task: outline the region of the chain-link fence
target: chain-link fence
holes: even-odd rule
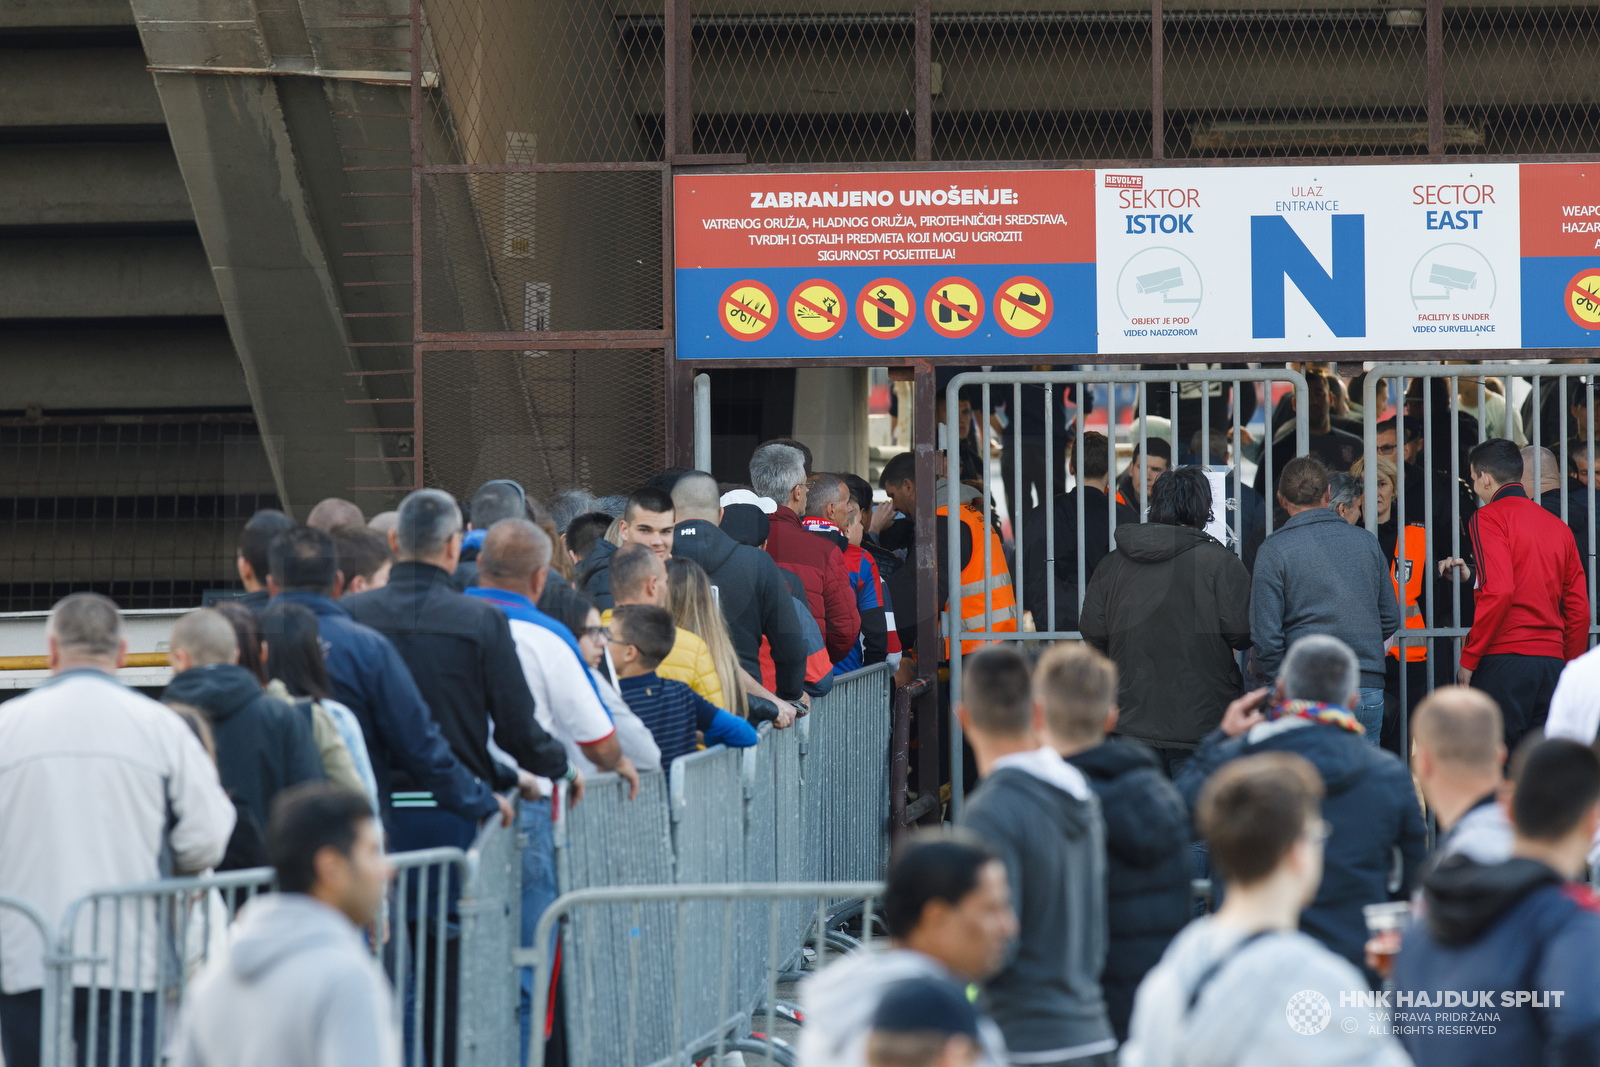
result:
[[[662,388],[662,360],[659,350],[552,350],[429,351],[423,354],[420,389],[425,398],[422,442],[423,482],[467,499],[487,479],[510,477],[520,482],[531,496],[542,498],[570,486],[589,486],[597,492],[629,492],[660,469],[664,447],[658,406]]]

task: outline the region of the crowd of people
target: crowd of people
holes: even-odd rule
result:
[[[522,820],[523,945],[556,895],[552,806],[582,802],[588,776],[611,771],[637,797],[642,777],[704,746],[754,746],[759,725],[786,730],[846,672],[888,662],[897,684],[940,674],[959,641],[962,685],[941,703],[971,747],[972,792],[954,832],[903,842],[887,876],[888,951],[853,954],[810,980],[799,1057],[810,1064],[1112,1064],[1482,1062],[1593,1062],[1600,1053],[1600,988],[1577,969],[1600,948],[1600,910],[1576,885],[1600,811],[1600,661],[1588,649],[1587,560],[1576,522],[1540,496],[1554,462],[1511,439],[1492,437],[1461,455],[1459,507],[1461,538],[1413,539],[1413,461],[1410,415],[1382,424],[1374,457],[1336,421],[1345,386],[1311,372],[1312,449],[1297,457],[1288,436],[1272,456],[1273,534],[1259,490],[1227,480],[1228,503],[1260,526],[1246,552],[1210,537],[1213,482],[1191,454],[1154,435],[1119,479],[1112,444],[1093,431],[1052,470],[1027,404],[1005,445],[1023,460],[1026,535],[1013,545],[969,478],[918,487],[909,453],[890,460],[875,490],[856,474],[814,471],[808,448],[788,438],[755,449],[745,483],[672,467],[622,497],[569,489],[537,502],[509,478],[485,482],[464,508],[448,492],[422,488],[377,517],[330,498],[301,521],[262,510],[242,527],[236,568],[244,591],[183,615],[168,640],[173,680],[155,700],[116,682],[127,651],[118,606],[94,592],[68,595],[49,614],[50,683],[0,705],[0,893],[30,901],[50,925],[86,892],[175,874],[277,867],[279,892],[246,905],[233,942],[194,988],[173,1051],[179,1064],[244,1065],[246,1041],[306,1064],[397,1064],[386,980],[366,947],[390,874],[384,853],[470,844],[485,819]],[[1404,989],[1462,984],[1565,992],[1512,1005],[1490,1039],[1439,1044],[1349,1007],[1391,972]],[[0,908],[0,1035],[7,1067],[38,1064],[44,948],[28,923]],[[1421,603],[1428,581],[1461,594],[1470,612],[1457,686],[1430,687]],[[152,1052],[159,1010],[135,990],[93,1000],[79,989],[70,1029]],[[409,977],[405,1011],[454,1063],[456,992],[456,941],[442,967]],[[920,605],[914,551],[918,492],[934,494],[937,605]],[[1417,916],[1399,948],[1370,935],[1366,907],[1414,898]],[[521,1038],[561,1050],[560,1020],[530,1020],[532,974],[524,973]],[[949,617],[937,664],[916,664],[917,621]],[[1083,641],[1000,646],[973,632],[1016,633],[1030,626]],[[1378,470],[1378,537],[1358,523],[1366,463]],[[438,920],[413,913],[389,938],[415,952]],[[1486,390],[1471,398],[1493,427],[1524,425]],[[1197,918],[1191,879],[1216,881],[1216,911]],[[1232,396],[1179,393],[1179,421]],[[1292,1024],[1333,1003],[1319,1046]],[[1048,581],[1045,513],[1054,515],[1054,588]],[[1412,716],[1412,751],[1400,752],[1401,699]],[[959,572],[950,574],[950,509],[956,509]],[[1014,590],[1009,559],[1021,558],[1027,580]],[[1441,831],[1431,856],[1425,810]]]
[[[1057,645],[1032,664],[1011,646],[985,648],[971,657],[957,708],[983,776],[954,830],[920,831],[899,841],[881,902],[889,944],[854,951],[802,985],[801,1066],[952,1067],[1050,1064],[1077,1067],[1204,1067],[1230,1065],[1572,1065],[1600,1063],[1600,899],[1585,882],[1600,826],[1600,761],[1594,746],[1563,737],[1528,736],[1507,765],[1500,709],[1482,690],[1452,684],[1419,703],[1412,768],[1353,733],[1362,680],[1358,654],[1336,636],[1308,635],[1290,644],[1273,692],[1237,698],[1174,784],[1148,748],[1118,734],[1117,665],[1087,645]],[[1204,850],[1220,884],[1216,909],[1198,915],[1190,900],[1192,850]],[[1428,852],[1421,800],[1437,820],[1438,839]],[[1398,905],[1410,923],[1382,922]]]

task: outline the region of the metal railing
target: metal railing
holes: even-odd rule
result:
[[[1421,526],[1424,531],[1424,556],[1430,571],[1422,583],[1423,627],[1402,627],[1393,638],[1399,651],[1399,732],[1401,751],[1408,751],[1409,713],[1415,702],[1408,650],[1419,645],[1425,650],[1423,681],[1425,692],[1454,681],[1464,640],[1471,630],[1463,613],[1462,574],[1454,570],[1442,580],[1437,571],[1439,559],[1468,556],[1464,524],[1479,503],[1461,487],[1470,478],[1465,457],[1472,446],[1489,439],[1489,378],[1501,378],[1505,392],[1500,436],[1524,438],[1532,444],[1555,445],[1557,486],[1543,491],[1544,461],[1537,447],[1530,473],[1541,498],[1551,491],[1558,494],[1560,519],[1571,522],[1573,488],[1569,459],[1584,456],[1587,529],[1578,544],[1587,577],[1591,636],[1600,632],[1596,612],[1595,458],[1594,379],[1600,365],[1514,364],[1430,365],[1380,363],[1367,372],[1364,401],[1364,456],[1378,456],[1376,394],[1381,382],[1388,382],[1389,395],[1421,422],[1420,471],[1404,459],[1407,443],[1403,425],[1397,425],[1394,458],[1397,476],[1391,512],[1397,535],[1397,556],[1404,557],[1406,527]],[[1365,526],[1376,535],[1379,529],[1378,464],[1370,461],[1363,467]],[[1462,441],[1462,383],[1478,385],[1476,440]],[[1408,515],[1408,478],[1422,477],[1422,516]],[[1528,420],[1522,423],[1516,381],[1526,381],[1532,401]],[[1586,410],[1575,441],[1570,437],[1571,410],[1581,398]],[[1438,411],[1433,381],[1448,383],[1447,411]],[[1442,485],[1449,495],[1447,530],[1437,528],[1446,515],[1435,496]],[[1554,398],[1556,426],[1547,425],[1545,405]],[[1449,584],[1448,605],[1439,604],[1441,580]],[[1408,383],[1419,383],[1420,397],[1408,398]],[[1446,434],[1436,434],[1436,418],[1446,418]],[[1448,557],[1440,555],[1442,536],[1449,537]],[[1440,664],[1441,641],[1448,642],[1444,663]]]
[[[949,642],[951,694],[960,693],[963,641],[1019,640],[1024,641],[1082,640],[1079,630],[1057,630],[1057,555],[1055,497],[1068,486],[1057,487],[1056,390],[1076,386],[1080,400],[1088,385],[1106,385],[1106,422],[1109,451],[1106,517],[1109,549],[1116,547],[1117,508],[1117,445],[1122,440],[1136,439],[1140,465],[1135,480],[1139,522],[1148,521],[1148,501],[1141,487],[1148,482],[1149,438],[1165,436],[1172,446],[1174,467],[1187,450],[1182,431],[1200,431],[1200,465],[1211,467],[1213,386],[1229,392],[1230,475],[1236,502],[1232,512],[1231,546],[1242,559],[1248,532],[1244,524],[1244,447],[1243,388],[1266,382],[1262,454],[1265,534],[1273,530],[1274,434],[1272,424],[1272,382],[1288,383],[1295,393],[1294,456],[1309,451],[1310,427],[1307,383],[1303,374],[1286,368],[1236,369],[1190,367],[1165,370],[1029,371],[998,370],[957,374],[946,387],[946,451],[952,505],[960,462],[959,394],[964,386],[980,386],[978,454],[983,457],[981,501],[986,526],[995,498],[990,457],[993,434],[988,418],[994,387],[1010,386],[1009,409],[1014,421],[1023,409],[1025,387],[1042,387],[1045,418],[1043,487],[1038,509],[1045,523],[1045,625],[1027,632],[1020,621],[1026,609],[1027,533],[1028,502],[1007,489],[1007,507],[1017,548],[1015,573],[1010,575],[1018,620],[1016,631],[994,630],[993,578],[1009,566],[1004,558],[995,559],[992,537],[971,545],[975,557],[982,552],[985,625],[979,630],[964,630],[954,607],[961,600],[960,507],[947,507],[949,602],[943,635]],[[1085,544],[1088,525],[1084,493],[1076,494],[1076,619],[1082,606],[1090,572]],[[952,715],[950,753],[952,818],[959,816],[963,798],[961,727]],[[1193,427],[1180,420],[1184,388],[1198,386],[1199,418]],[[1086,427],[1081,401],[1070,426],[1073,456],[1084,456]],[[1119,424],[1118,386],[1133,386],[1137,393],[1128,427]],[[1012,487],[1026,486],[1024,447],[1014,447]],[[1152,387],[1165,385],[1168,396],[1167,416],[1150,414]],[[1280,452],[1288,441],[1275,444]]]
[[[879,664],[838,677],[833,688],[787,731],[761,726],[757,746],[738,751],[718,747],[677,759],[666,774],[644,774],[638,799],[627,801],[625,784],[612,773],[593,776],[581,805],[560,805],[554,834],[561,893],[593,901],[563,924],[560,969],[565,981],[568,1058],[573,1065],[659,1064],[722,1037],[747,1031],[762,994],[761,975],[792,969],[816,913],[795,900],[773,904],[773,917],[754,904],[728,905],[728,915],[714,905],[731,886],[836,882],[822,909],[823,927],[860,909],[849,887],[883,874],[891,829],[888,791],[891,731],[888,664]],[[548,966],[550,923],[542,923],[531,947],[515,954],[521,966]],[[726,922],[737,949],[710,938],[683,940],[687,930],[703,935]],[[543,1020],[549,992],[544,978],[536,978],[532,1019]],[[598,1025],[595,1020],[628,1004],[627,1025]],[[693,989],[680,989],[676,979],[685,964],[696,979]],[[685,893],[677,910],[661,902]]]
[[[697,1062],[710,1052],[720,1061],[726,1050],[760,1051],[766,1064],[790,1062],[774,1039],[780,962],[791,941],[785,936],[786,912],[799,905],[811,905],[816,970],[825,964],[829,940],[829,901],[843,897],[863,901],[862,942],[872,938],[874,902],[883,894],[882,882],[811,882],[805,883],[595,887],[564,894],[543,914],[526,959],[536,968],[534,1018],[543,1017],[553,966],[545,947],[558,923],[593,910],[613,915],[625,907],[629,925],[617,929],[629,947],[622,982],[628,992],[621,1001],[594,1002],[580,1016],[571,1063],[647,1063],[654,1067]],[[625,1045],[625,1056],[618,1060],[595,1060],[583,1054],[596,1046],[596,1013],[602,1008],[614,1014],[609,1036]],[[752,988],[751,975],[739,964],[739,948],[765,929],[764,986]],[[666,1056],[656,1056],[647,1041],[651,1008],[664,1003],[671,1022]],[[728,1035],[748,1026],[758,1014],[749,1007],[753,1002],[764,1006],[765,1028],[759,1044]],[[665,982],[652,982],[648,960],[671,954]],[[743,924],[742,901],[765,911],[765,924]],[[544,1067],[544,1047],[532,1042],[527,1067]],[[673,921],[651,928],[645,919],[648,910],[669,915]],[[706,918],[691,923],[695,910]]]

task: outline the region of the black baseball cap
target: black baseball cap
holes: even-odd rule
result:
[[[979,1038],[977,1013],[962,989],[949,981],[932,978],[918,978],[903,981],[889,988],[873,1016],[873,1030],[896,1033],[933,1032],[949,1035],[966,1035],[976,1042]]]
[[[767,540],[770,532],[770,522],[766,514],[755,504],[738,503],[724,506],[719,528],[736,542],[758,548]]]

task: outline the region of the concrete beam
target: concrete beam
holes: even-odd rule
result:
[[[247,408],[251,399],[223,319],[219,317],[188,321],[150,320],[144,323],[41,325],[15,324],[0,332],[0,406],[10,410],[94,409]]]
[[[104,225],[193,222],[193,213],[171,145],[164,142],[135,142],[12,144],[3,149],[5,164],[0,169],[0,226],[35,225]]]
[[[162,125],[165,118],[142,52],[136,45],[71,48],[0,48],[0,124],[14,128],[43,127]]]
[[[265,77],[159,74],[156,80],[217,289],[284,502],[302,512],[324,496],[343,495],[352,483],[356,437],[347,428],[375,426],[374,407],[347,405],[344,400],[364,394],[343,372],[359,368],[349,349],[340,295],[322,227],[333,227],[337,218],[319,219],[308,202],[304,173],[323,169],[329,161],[302,157],[289,128],[276,82]]]
[[[191,234],[97,237],[88,236],[0,237],[0,319],[51,319],[217,315],[222,311],[200,240]]]

